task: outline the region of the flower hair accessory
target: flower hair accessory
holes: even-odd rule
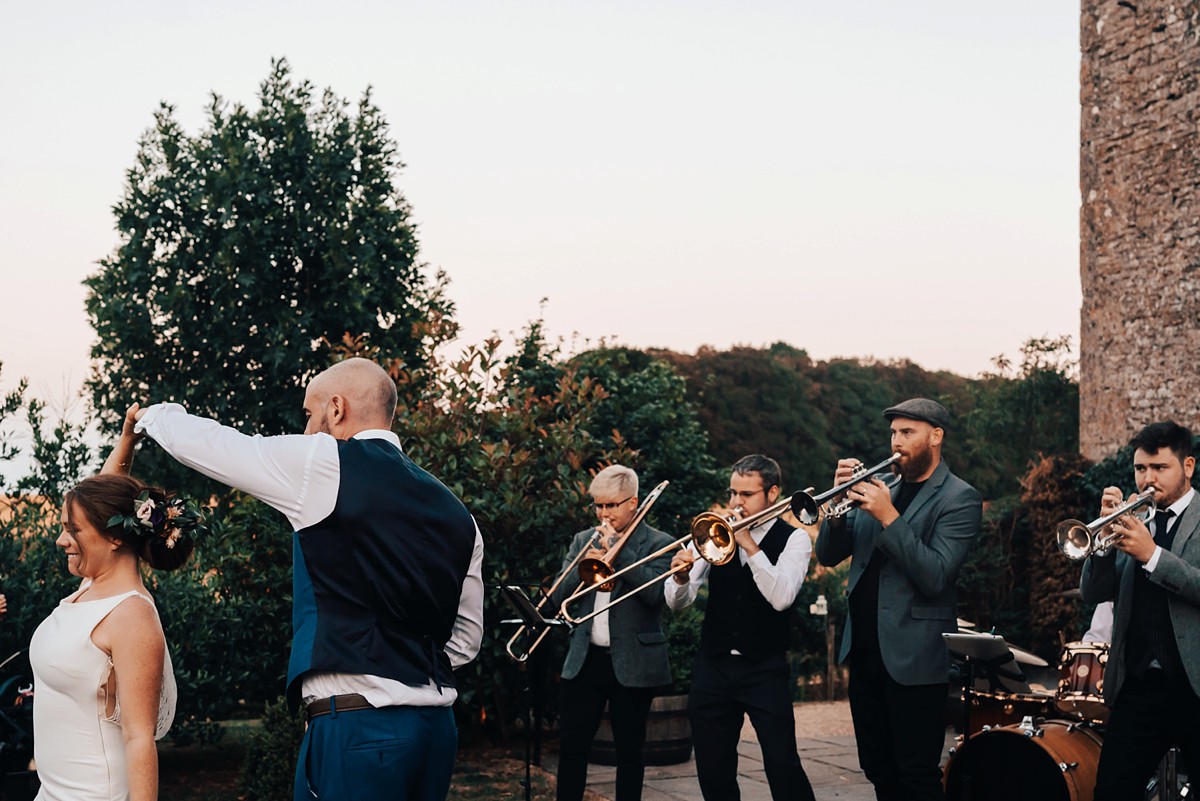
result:
[[[134,501],[134,512],[132,516],[113,515],[106,524],[109,528],[120,525],[126,534],[161,538],[168,549],[173,549],[178,541],[186,535],[194,539],[196,534],[207,534],[207,529],[203,524],[203,517],[193,502],[177,497],[166,501],[156,501],[150,497],[149,491],[143,490]]]

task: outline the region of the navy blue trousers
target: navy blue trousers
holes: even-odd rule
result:
[[[444,801],[448,792],[457,749],[457,730],[451,707],[415,707],[401,706],[333,713],[312,718],[302,742],[296,770],[294,801]]]

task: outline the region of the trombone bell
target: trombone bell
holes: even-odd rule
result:
[[[691,527],[692,544],[703,559],[715,565],[723,565],[729,562],[737,551],[733,528],[727,519],[713,512],[703,512],[693,520]]]

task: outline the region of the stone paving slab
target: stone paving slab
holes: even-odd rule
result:
[[[837,799],[841,801],[871,801],[875,798],[873,788],[859,769],[855,739],[851,734],[816,735],[810,730],[798,731],[804,727],[802,705],[797,705],[798,746],[803,764],[819,799]],[[693,759],[679,765],[646,767],[643,801],[702,801]],[[752,726],[746,725],[738,745],[739,761],[739,781],[743,801],[772,801],[762,768],[761,755]],[[588,789],[608,800],[615,796],[615,767],[591,765],[589,769]],[[557,753],[547,754],[543,767],[553,773],[557,765]],[[943,753],[954,743],[954,731],[948,728]],[[844,712],[845,720],[849,720],[848,703],[844,709],[825,709],[826,714]]]

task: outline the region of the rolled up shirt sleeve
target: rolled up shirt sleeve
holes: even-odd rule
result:
[[[667,607],[674,611],[678,611],[691,605],[696,599],[699,589],[703,584],[711,567],[710,563],[699,557],[693,546],[689,542],[688,549],[696,558],[691,567],[688,574],[689,581],[685,584],[679,584],[673,578],[667,578],[664,583],[664,595]]]

